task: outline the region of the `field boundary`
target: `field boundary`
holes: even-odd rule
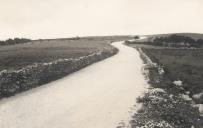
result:
[[[114,55],[118,52],[118,49],[112,46],[111,45],[112,48],[110,50],[106,51],[107,50],[99,51],[95,52],[86,56],[82,56],[78,58],[74,59],[73,58],[65,59],[60,59],[47,63],[36,63],[32,65],[27,66],[19,70],[4,70],[0,72],[0,98],[12,96],[16,94],[42,85],[52,81],[56,80],[85,67],[94,63],[102,60]]]
[[[141,104],[142,107],[135,113],[131,122],[131,124],[132,128],[153,128],[157,127],[172,128],[199,128],[201,127],[199,123],[200,117],[201,119],[200,114],[197,107],[195,107],[193,101],[188,97],[190,96],[180,93],[176,91],[181,90],[181,86],[177,84],[172,81],[170,81],[172,86],[170,91],[166,88],[161,85],[160,81],[162,81],[164,76],[164,67],[152,61],[147,54],[143,52],[144,51],[140,48],[135,48],[139,51],[140,55],[140,56],[143,60],[146,66],[144,68],[144,74],[150,86],[148,91],[142,96],[141,96],[137,99],[137,103]],[[173,92],[173,91],[178,93],[170,93]]]

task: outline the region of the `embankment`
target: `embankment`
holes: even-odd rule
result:
[[[87,66],[91,64],[109,57],[117,53],[119,49],[117,49],[112,46],[112,48],[107,50],[99,51],[91,54],[87,56],[83,56],[78,58],[73,59],[73,58],[64,59],[60,59],[47,63],[36,63],[32,65],[27,66],[19,70],[14,70],[10,71],[4,70],[0,72],[0,98],[7,97],[11,96],[24,91],[34,88],[55,80],[63,77],[69,74]]]

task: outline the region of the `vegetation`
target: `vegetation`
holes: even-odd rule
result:
[[[117,50],[118,49],[112,48],[111,51],[100,51],[96,53],[93,53],[87,56],[80,57],[76,59],[60,59],[52,62],[46,63],[36,63],[32,65],[27,66],[22,69],[14,71],[7,71],[5,70],[1,72],[0,73],[1,80],[0,81],[0,98],[10,96],[23,91],[33,88],[57,79],[65,76],[68,74],[78,70],[91,64],[95,62],[106,58],[115,54],[116,54]]]
[[[167,37],[171,35],[178,35],[182,36],[189,37],[196,40],[201,39],[203,39],[203,34],[199,33],[170,33],[166,34],[160,34],[150,35],[147,37]]]
[[[78,70],[93,63],[101,60],[113,55],[117,53],[117,49],[111,46],[110,42],[124,39],[128,39],[130,37],[85,37],[78,39],[64,39],[42,40],[38,40],[28,44],[24,44],[18,45],[0,47],[0,70],[1,68],[0,75],[1,79],[0,80],[0,98],[14,95],[17,93],[36,87],[57,79],[65,76],[68,74]]]
[[[57,39],[37,40],[33,41],[30,43],[28,43],[17,45],[4,46],[0,47],[0,71],[3,70],[17,70],[29,65],[31,65],[35,63],[48,63],[59,59],[76,58],[88,55],[94,52],[106,50],[108,51],[112,48],[109,44],[113,41],[117,41],[121,40],[130,39],[130,37],[126,36],[116,36],[112,37],[110,36],[108,37],[85,37],[75,40],[69,39]]]
[[[171,35],[167,37],[159,37],[155,38],[153,42],[151,43],[154,45],[162,46],[173,47],[194,47],[199,48],[203,46],[203,40],[201,39],[195,40],[190,37],[187,37],[179,35],[174,34],[172,35]]]
[[[134,39],[139,39],[139,36],[134,36]]]
[[[22,38],[15,38],[13,39],[8,39],[4,41],[0,41],[0,45],[9,45],[20,44],[27,43],[31,41],[30,39]]]
[[[200,128],[202,122],[198,108],[193,106],[193,101],[188,95],[187,91],[184,88],[184,83],[179,85],[174,84],[174,80],[179,80],[178,78],[171,80],[172,74],[168,74],[168,70],[165,70],[167,66],[159,63],[155,63],[154,59],[152,59],[152,62],[148,61],[148,52],[146,57],[146,49],[140,52],[141,56],[145,62],[147,64],[146,65],[145,69],[150,72],[147,76],[149,80],[149,84],[151,85],[151,89],[149,89],[149,91],[144,94],[144,96],[137,99],[137,102],[142,104],[142,108],[133,116],[133,120],[131,122],[132,127],[135,128],[139,127],[142,128],[192,128],[190,127]],[[151,60],[151,55],[150,58]]]
[[[190,102],[185,100],[179,96],[169,94],[169,93],[159,88],[155,88],[146,93],[145,94],[144,96],[137,99],[137,102],[143,104],[141,109],[133,116],[134,120],[131,121],[132,128],[140,128],[138,127],[145,128],[189,128],[193,127],[197,128],[199,127],[198,125],[199,113],[197,108],[192,107]]]
[[[146,41],[128,41],[125,43],[132,44],[140,44],[149,45],[165,47],[182,48],[202,48],[203,46],[203,39],[193,39],[193,38],[181,35],[171,34],[173,35],[153,37],[153,39],[149,39],[146,43]],[[150,38],[152,38],[151,36]]]
[[[190,93],[190,97],[191,97],[195,94],[197,94],[203,92],[203,80],[202,82],[203,74],[203,49],[149,49],[143,48],[143,50],[152,60],[154,62],[164,67],[165,73],[163,79],[160,84],[161,84],[162,88],[171,88],[171,85],[166,82],[168,81],[172,81],[180,80],[183,82],[183,86],[182,86],[185,92],[189,91]],[[202,101],[198,103],[203,103],[203,101]]]
[[[148,72],[147,77],[151,86],[148,92],[147,92],[141,97],[137,99],[137,102],[141,104],[142,108],[133,116],[133,120],[131,122],[132,128],[199,128],[203,127],[203,123],[202,110],[198,105],[203,103],[203,86],[202,88],[203,80],[202,82],[203,74],[203,49],[201,49],[201,39],[193,40],[194,39],[181,36],[172,35],[167,37],[157,37],[154,42],[127,42],[125,43],[140,50],[141,57],[142,57],[146,64],[145,68]],[[175,45],[171,45],[170,42],[175,42]],[[195,48],[186,48],[188,47],[197,47]],[[160,44],[156,43],[160,41]],[[199,44],[196,42],[200,42]]]

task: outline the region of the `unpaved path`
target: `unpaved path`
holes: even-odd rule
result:
[[[128,118],[130,117],[133,106],[137,97],[142,93],[146,86],[146,81],[145,81],[141,71],[143,64],[138,52],[134,49],[124,45],[120,42],[116,42],[112,44],[119,49],[119,53],[116,55],[100,62],[96,63],[70,75],[64,78],[48,84],[17,95],[0,101],[0,128],[115,128],[121,122],[127,122]]]

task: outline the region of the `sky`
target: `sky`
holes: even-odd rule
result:
[[[24,37],[33,39],[56,38],[61,38],[77,36],[91,36],[114,35],[133,35],[152,34],[163,33],[184,32],[203,33],[203,0],[0,0],[0,39],[4,39],[16,37]]]

